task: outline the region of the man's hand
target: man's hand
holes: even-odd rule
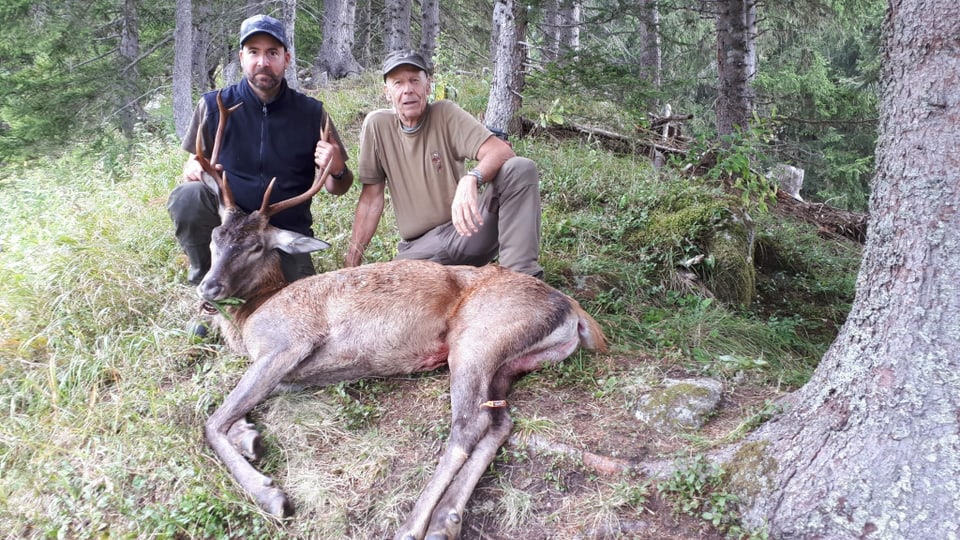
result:
[[[182,175],[185,182],[202,181],[203,169],[196,155],[191,153],[184,165]],[[214,166],[217,171],[222,171],[223,169],[222,165],[217,164]]]
[[[458,233],[462,236],[470,236],[474,233],[478,232],[483,224],[478,206],[478,185],[479,181],[476,176],[468,174],[464,176],[459,180],[451,208],[452,222]]]
[[[315,165],[321,171],[325,170],[328,164],[332,164],[330,168],[331,175],[340,174],[345,168],[345,164],[341,154],[340,147],[335,143],[326,142],[321,139],[316,145],[315,154]]]

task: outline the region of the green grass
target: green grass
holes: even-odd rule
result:
[[[348,453],[355,461],[318,472],[303,456],[274,449],[260,466],[327,512],[322,529],[291,530],[266,518],[240,492],[203,443],[201,424],[240,375],[246,362],[215,343],[189,343],[182,328],[198,307],[193,289],[184,285],[186,264],[174,240],[164,204],[185,158],[175,139],[144,132],[135,144],[102,151],[79,145],[58,157],[4,165],[0,178],[4,223],[0,238],[0,527],[11,538],[204,538],[359,537],[389,529],[403,516],[399,504],[411,497],[404,490],[422,480],[433,454],[417,459],[398,456],[388,428],[428,442],[446,435],[446,423],[399,417],[379,402],[392,392],[411,392],[411,403],[446,404],[445,380],[425,376],[415,390],[382,382],[348,385],[273,401],[261,420],[294,427],[268,436],[271,448],[296,448],[318,459],[324,448]],[[746,370],[793,387],[805,380],[827,345],[850,300],[858,252],[825,248],[799,226],[765,224],[764,247],[779,251],[792,280],[763,282],[767,296],[796,284],[805,292],[773,310],[734,308],[670,285],[675,262],[702,248],[701,234],[714,220],[715,187],[680,177],[656,176],[642,157],[615,156],[585,142],[538,138],[513,141],[518,152],[536,160],[541,168],[544,205],[543,261],[550,283],[573,295],[602,323],[617,354],[647,354],[670,357],[695,369],[722,376]],[[349,236],[358,188],[343,197],[319,195],[314,204],[317,234],[335,246],[315,256],[320,270],[339,268]],[[324,92],[323,98],[332,111],[353,157],[363,112],[384,105],[375,83],[364,79]],[[604,364],[580,352],[547,374],[560,385],[586,385],[600,396],[612,392]],[[390,209],[367,253],[369,260],[390,260],[396,240]],[[517,506],[504,517],[508,529],[526,521],[529,502],[523,492],[504,490]],[[451,77],[461,100],[478,110],[484,85]],[[667,210],[682,211],[695,204],[704,208],[651,235],[650,226],[666,227]],[[385,485],[386,468],[409,458],[403,482]],[[382,493],[375,508],[347,494],[364,489]],[[552,429],[548,420],[520,420],[519,429],[534,432]],[[374,524],[367,532],[351,529],[357,521]],[[628,493],[630,501],[646,494]]]

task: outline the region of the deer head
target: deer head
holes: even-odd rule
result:
[[[269,222],[271,216],[307,201],[319,191],[329,177],[332,161],[321,173],[317,174],[311,187],[301,194],[270,205],[270,197],[276,178],[272,179],[265,192],[259,209],[248,215],[237,206],[227,180],[227,176],[218,163],[219,154],[223,133],[229,117],[242,103],[226,108],[218,92],[217,97],[219,120],[210,159],[203,156],[201,130],[197,134],[196,155],[204,172],[203,182],[219,195],[219,211],[222,224],[213,230],[211,246],[211,268],[198,287],[198,292],[205,301],[215,302],[230,298],[248,299],[266,292],[274,293],[287,284],[280,267],[279,250],[293,254],[307,253],[328,248],[329,244],[321,240],[272,226]],[[321,136],[324,141],[328,140],[330,130],[328,117]]]

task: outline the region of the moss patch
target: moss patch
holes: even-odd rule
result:
[[[757,277],[752,255],[753,249],[752,243],[753,235],[748,225],[739,220],[729,220],[722,229],[717,229],[708,246],[708,251],[714,263],[707,273],[706,280],[708,286],[718,299],[727,303],[744,306],[750,306],[756,294],[756,283]]]
[[[779,468],[779,462],[767,451],[770,445],[769,441],[754,441],[743,444],[725,466],[728,477],[728,489],[742,500],[748,504],[762,493],[767,493],[772,490],[776,472]]]

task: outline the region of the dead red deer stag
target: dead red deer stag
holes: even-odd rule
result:
[[[544,364],[564,360],[579,346],[604,352],[607,342],[598,324],[574,300],[533,277],[498,267],[445,266],[425,261],[395,261],[342,269],[288,283],[284,278],[276,250],[305,254],[328,246],[321,241],[269,225],[269,216],[307,200],[321,188],[329,171],[320,174],[312,187],[300,196],[270,205],[268,189],[260,209],[248,215],[235,207],[228,183],[198,149],[198,156],[210,178],[220,188],[222,224],[212,233],[212,267],[197,289],[206,303],[218,303],[222,310],[215,318],[230,348],[252,360],[248,370],[205,424],[205,438],[239,484],[269,513],[282,518],[293,513],[292,504],[283,491],[251,465],[259,453],[259,435],[244,416],[277,389],[323,385],[369,377],[404,375],[449,366],[452,424],[445,450],[432,476],[396,537],[404,539],[457,539],[464,508],[476,484],[513,428],[505,400],[514,380]],[[217,143],[230,111],[221,104]],[[223,302],[234,297],[244,302]]]

